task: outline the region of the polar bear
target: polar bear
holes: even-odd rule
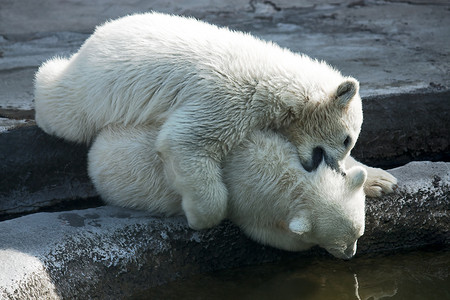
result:
[[[164,162],[166,172],[175,190],[182,195],[183,204],[190,226],[195,229],[208,228],[220,222],[226,214],[227,190],[222,180],[221,164],[228,152],[241,142],[252,131],[270,128],[281,132],[295,145],[301,162],[306,170],[313,171],[318,167],[322,157],[330,167],[343,173],[345,162],[358,137],[362,122],[362,106],[359,94],[359,84],[354,78],[346,77],[326,64],[282,48],[273,43],[263,41],[248,34],[217,27],[194,19],[155,13],[147,13],[124,17],[100,26],[75,54],[68,59],[58,58],[51,59],[40,67],[35,78],[35,100],[36,122],[46,132],[75,142],[90,142],[107,124],[120,124],[128,126],[149,125],[161,127],[157,139],[156,148]],[[375,177],[378,187],[367,186],[368,195],[392,190],[396,179],[384,172],[381,177],[388,180],[380,181],[378,172]]]
[[[322,161],[314,171],[308,173],[301,164],[295,147],[284,137],[271,131],[254,131],[239,145],[230,151],[224,162],[223,169],[224,181],[229,191],[227,217],[240,227],[248,236],[264,244],[291,251],[301,251],[318,244],[336,257],[350,259],[356,253],[356,241],[364,233],[365,210],[363,185],[367,175],[365,169],[358,166],[347,170],[346,176],[330,168]],[[181,198],[165,179],[163,162],[159,159],[156,149],[157,130],[144,126],[125,128],[121,126],[109,126],[100,132],[89,153],[89,174],[100,194],[107,203],[121,206],[147,210],[155,214],[172,215],[183,215]]]

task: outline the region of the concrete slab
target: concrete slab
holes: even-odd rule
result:
[[[274,41],[297,52],[302,52],[319,59],[324,59],[346,74],[354,76],[361,81],[361,91],[363,96],[383,95],[395,93],[409,93],[418,89],[430,87],[437,90],[448,90],[450,83],[450,40],[447,30],[450,26],[450,4],[446,1],[430,1],[426,3],[414,1],[343,1],[339,3],[324,1],[267,1],[245,0],[221,1],[211,0],[193,1],[131,1],[123,2],[115,0],[83,1],[41,1],[19,0],[0,3],[0,108],[33,109],[33,74],[42,62],[55,55],[67,56],[76,51],[97,25],[108,19],[132,13],[154,10],[172,13],[192,15],[210,22],[239,30],[248,31],[264,39]]]
[[[0,298],[13,299],[35,298],[56,299],[103,299],[122,298],[143,289],[197,273],[275,260],[300,255],[326,255],[318,250],[295,254],[264,247],[249,240],[232,223],[226,222],[210,230],[196,231],[189,229],[184,218],[156,218],[142,212],[107,206],[76,211],[34,214],[0,223]],[[412,248],[434,244],[448,244],[450,240],[448,229],[448,208],[450,204],[450,163],[415,162],[390,171],[399,179],[398,191],[393,195],[367,201],[367,213],[366,232],[358,243],[358,255],[376,251]]]

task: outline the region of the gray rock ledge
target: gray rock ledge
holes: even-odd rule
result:
[[[108,206],[83,210],[48,213],[38,213],[6,221],[0,222],[0,299],[57,299],[62,298],[75,299],[107,299],[122,298],[143,289],[197,273],[277,260],[287,257],[311,255],[327,255],[318,249],[300,253],[289,253],[260,245],[249,240],[231,222],[225,222],[211,230],[201,231],[190,230],[183,218],[163,218],[151,217],[147,213]],[[427,245],[448,244],[450,240],[448,214],[450,187],[450,163],[438,162],[414,162],[390,171],[400,180],[397,193],[378,199],[368,199],[366,233],[360,240],[358,255],[378,251],[390,251]]]
[[[88,146],[69,143],[46,134],[36,126],[28,125],[0,133],[0,220],[16,215],[31,213],[51,207],[66,205],[74,200],[86,207],[97,194],[87,174],[87,156]],[[380,166],[384,168],[402,165],[410,161],[418,160],[449,161],[450,157],[450,100],[450,91],[438,92],[430,90],[424,90],[409,94],[385,95],[363,100],[364,112],[364,121],[360,137],[352,153],[355,158],[371,166]]]

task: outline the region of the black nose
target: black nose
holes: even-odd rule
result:
[[[304,164],[303,168],[304,167],[306,171],[311,172],[317,169],[320,164],[324,158],[325,153],[322,147],[315,147],[312,152],[312,159],[309,165],[305,166]]]

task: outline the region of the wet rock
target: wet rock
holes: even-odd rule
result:
[[[418,160],[450,161],[450,105],[450,91],[443,91],[423,90],[412,93],[391,95],[374,96],[363,99],[364,120],[360,137],[355,147],[352,151],[352,155],[369,165],[377,165],[385,168],[395,166],[403,165],[411,161]]]
[[[197,273],[270,261],[302,255],[327,255],[317,249],[299,253],[290,253],[259,245],[245,237],[238,228],[227,221],[210,230],[196,231],[189,229],[184,217],[168,218],[154,218],[144,212],[107,206],[67,212],[38,213],[11,220],[0,222],[0,298],[16,299],[43,297],[47,299],[70,298],[88,299],[93,298],[122,298],[143,289]],[[446,244],[450,242],[447,210],[450,204],[450,163],[415,162],[390,171],[400,180],[396,194],[377,199],[367,199],[366,234],[360,239],[358,255],[376,251],[393,251],[427,245]]]
[[[450,207],[450,163],[438,162],[412,162],[404,166],[389,171],[400,180],[395,193],[381,198],[368,198],[366,202],[366,230],[365,234],[358,243],[361,252],[376,250],[391,250],[401,248],[413,248],[428,245],[450,243],[448,207]]]
[[[97,194],[87,175],[87,147],[66,142],[46,134],[35,126],[27,126],[0,134],[0,220],[10,216],[38,211],[43,208],[57,206],[70,201],[87,202]]]

